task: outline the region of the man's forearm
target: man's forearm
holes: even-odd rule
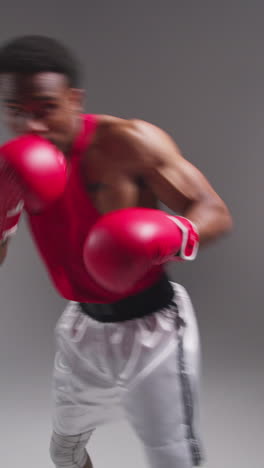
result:
[[[218,202],[209,201],[207,202],[197,202],[187,209],[183,216],[193,222],[196,226],[199,234],[200,240],[200,244],[203,245],[207,244],[209,242],[213,241],[222,235],[228,232],[232,229],[233,224],[231,215],[228,209],[224,203]]]

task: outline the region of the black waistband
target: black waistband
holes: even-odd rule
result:
[[[100,322],[121,322],[143,317],[151,314],[169,306],[172,302],[174,294],[173,288],[165,272],[158,281],[150,287],[145,290],[114,303],[108,304],[79,303],[83,313]]]

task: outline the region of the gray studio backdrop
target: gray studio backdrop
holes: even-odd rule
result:
[[[84,86],[87,91],[86,109],[91,112],[113,114],[123,117],[138,117],[159,125],[174,137],[187,158],[202,170],[229,205],[235,219],[235,230],[232,235],[203,251],[195,263],[173,267],[174,279],[185,285],[189,291],[196,309],[200,327],[203,351],[202,422],[208,460],[205,466],[217,468],[260,468],[263,464],[262,448],[264,411],[263,342],[263,244],[264,234],[263,211],[264,89],[263,24],[264,6],[262,1],[177,1],[78,0],[74,2],[48,0],[44,2],[2,0],[0,41],[25,33],[42,33],[64,40],[78,55],[85,68]],[[0,443],[3,466],[52,467],[48,453],[50,425],[50,380],[53,356],[53,328],[65,303],[54,290],[39,259],[23,222],[9,252],[8,260],[0,272],[1,305],[0,349],[1,404]],[[131,430],[124,422],[98,431],[90,445],[96,468],[145,466],[141,448]],[[1,124],[1,142],[9,137]]]

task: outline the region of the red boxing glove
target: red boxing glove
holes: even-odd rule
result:
[[[4,160],[0,160],[0,244],[4,242],[13,235],[15,234],[24,204],[23,199],[23,193],[20,184],[18,184],[16,177],[13,170],[8,167]]]
[[[197,253],[199,239],[194,227],[189,221],[183,218],[170,216],[164,212],[156,209],[136,208],[129,208],[111,212],[100,218],[90,231],[84,246],[84,262],[88,271],[97,283],[112,292],[122,293],[127,291],[155,265],[160,265],[172,260],[187,259],[194,259]]]
[[[52,144],[43,138],[36,135],[30,134],[13,140],[7,143],[0,148],[0,160],[6,164],[10,172],[14,171],[14,178],[22,193],[26,208],[31,212],[41,211],[48,204],[56,200],[63,192],[66,185],[66,162],[63,154]]]

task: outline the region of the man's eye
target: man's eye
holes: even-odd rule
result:
[[[44,105],[43,106],[43,110],[44,110],[48,111],[53,110],[57,108],[57,105],[54,103],[48,103]]]
[[[8,112],[12,114],[13,115],[18,115],[22,113],[23,112],[21,108],[14,106],[8,106],[7,108]]]

